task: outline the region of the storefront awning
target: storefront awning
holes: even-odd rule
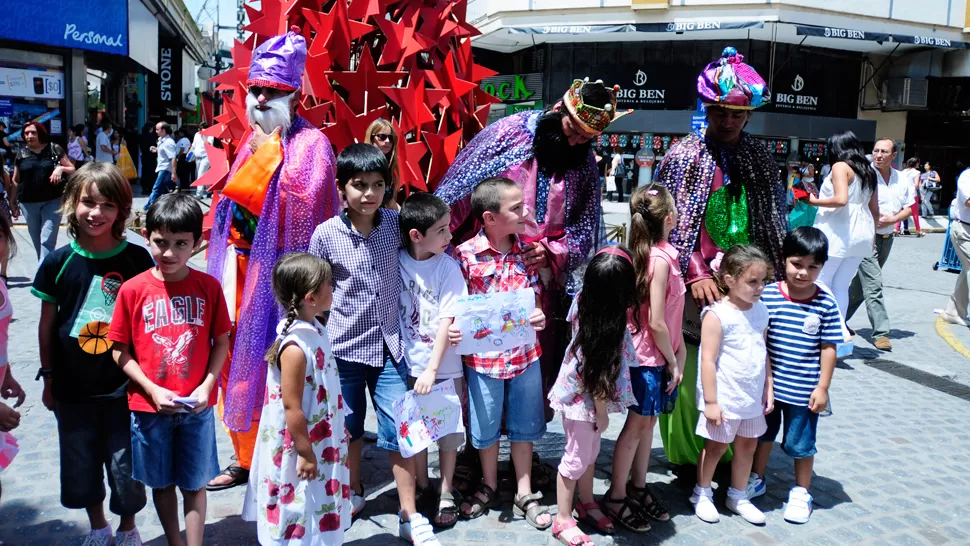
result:
[[[518,26],[506,27],[510,34],[532,34],[537,35],[560,34],[591,34],[639,32],[648,33],[666,33],[681,34],[687,32],[748,29],[753,28],[761,28],[765,25],[763,21],[736,21],[703,20],[697,21],[658,23],[624,24],[618,25],[555,25],[533,26]]]
[[[865,31],[856,29],[802,25],[795,25],[797,35],[861,41],[867,41],[883,43],[888,42],[930,47],[954,49],[970,49],[970,43],[936,37]]]

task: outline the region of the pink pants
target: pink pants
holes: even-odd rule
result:
[[[558,469],[559,473],[567,479],[577,481],[596,460],[600,452],[601,432],[594,430],[595,423],[574,420],[562,417],[566,440],[565,452]]]

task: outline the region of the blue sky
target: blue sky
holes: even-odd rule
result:
[[[204,25],[214,21],[218,16],[220,25],[235,27],[237,20],[237,0],[183,0],[186,7],[196,21]],[[232,41],[236,35],[234,28],[229,30],[221,30],[219,34],[220,40],[224,42],[227,48],[231,47]],[[246,2],[253,6],[258,6],[260,2]]]

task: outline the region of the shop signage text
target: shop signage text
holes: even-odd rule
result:
[[[0,67],[0,96],[48,99],[65,99],[64,73],[36,69],[5,67]]]
[[[72,0],[68,2],[61,0],[27,0],[16,2],[8,2],[10,9],[4,9],[0,22],[0,39],[41,44],[48,46],[87,50],[128,56],[128,0]]]
[[[75,42],[83,44],[101,44],[113,47],[123,47],[123,35],[119,33],[114,37],[108,36],[92,31],[83,32],[77,30],[77,25],[69,23],[65,25],[64,39],[67,40],[69,39]]]
[[[503,75],[486,78],[481,82],[481,87],[484,91],[506,103],[513,103],[541,99],[542,76],[539,72],[534,74],[510,75]]]
[[[791,109],[809,111],[814,111],[818,108],[819,100],[818,96],[797,93],[804,89],[805,85],[805,81],[800,74],[796,74],[792,82],[791,87],[793,93],[783,93],[779,92],[775,94],[774,101],[778,109]]]
[[[164,101],[171,101],[172,97],[171,89],[172,71],[172,48],[166,47],[160,48],[160,69],[159,73],[160,83],[160,98]]]
[[[149,105],[150,113],[162,117],[166,116],[165,109],[171,109],[176,110],[182,108],[182,68],[183,54],[181,45],[175,40],[160,37],[158,48],[158,74],[149,74]]]

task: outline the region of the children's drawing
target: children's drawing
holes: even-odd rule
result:
[[[536,337],[535,331],[529,323],[529,317],[535,308],[535,293],[530,287],[513,291],[464,296],[457,299],[455,308],[456,316],[455,323],[463,333],[463,339],[456,349],[457,354],[487,354],[535,343]]]
[[[464,433],[462,422],[460,401],[452,379],[433,386],[431,392],[426,395],[417,395],[411,390],[393,404],[399,449],[403,457],[410,457],[425,449],[441,437],[455,432]]]
[[[0,432],[0,471],[6,469],[11,463],[19,451],[19,445],[16,438],[11,434],[7,432]]]

